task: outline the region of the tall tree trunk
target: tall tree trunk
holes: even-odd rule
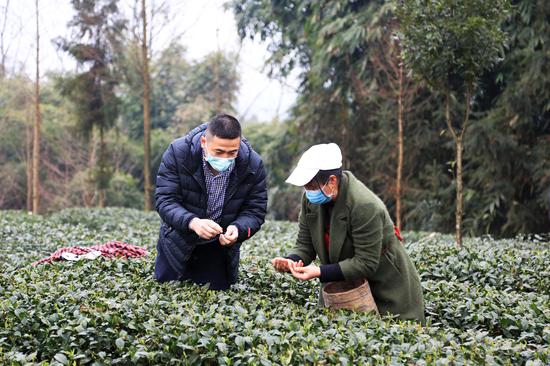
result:
[[[347,107],[345,103],[341,103],[340,115],[341,117],[341,142],[340,146],[342,151],[343,162],[342,163],[342,168],[346,170],[350,168],[350,150],[349,146],[351,145],[349,139],[349,123],[348,116],[349,118]]]
[[[35,1],[36,13],[36,72],[35,95],[35,117],[34,130],[33,153],[33,170],[32,174],[33,182],[32,197],[33,205],[32,210],[35,215],[39,212],[40,194],[39,169],[40,155],[40,122],[41,124],[40,105],[39,62],[39,35],[38,0]]]
[[[457,140],[457,214],[457,242],[460,247],[462,244],[462,232],[461,234],[463,211],[463,151],[464,149],[463,144],[465,135],[469,122],[471,107],[472,90],[474,86],[470,86],[467,87],[465,95],[466,104],[465,115],[460,134]]]
[[[99,188],[98,199],[98,207],[100,208],[104,208],[105,206],[105,191],[102,187],[100,190]]]
[[[4,12],[2,22],[2,27],[0,31],[0,79],[4,78],[6,74],[6,60],[7,52],[4,41],[5,32],[8,20],[9,0],[7,0],[4,8]]]
[[[403,228],[402,227],[401,212],[401,206],[402,176],[403,166],[404,144],[403,119],[404,110],[403,101],[403,64],[400,60],[399,71],[399,75],[398,79],[399,83],[398,96],[398,142],[398,158],[397,171],[396,194],[396,224],[399,229]]]
[[[27,187],[27,211],[32,213],[33,205],[33,197],[32,193],[33,181],[33,166],[32,164],[33,160],[32,156],[33,152],[33,123],[31,119],[32,112],[29,107],[27,119],[26,136],[26,165]]]
[[[222,112],[222,99],[220,81],[220,73],[221,53],[219,45],[219,28],[216,29],[217,50],[215,64],[215,71],[215,106],[214,106],[216,114]]]
[[[101,208],[105,207],[105,197],[106,193],[105,184],[106,166],[107,162],[106,155],[106,147],[104,139],[104,133],[103,128],[100,128],[100,144],[99,153],[100,157],[98,162],[99,174],[97,175],[98,183],[98,206]]]
[[[462,168],[462,162],[463,144],[462,137],[458,137],[455,141],[456,145],[456,206],[456,233],[455,233],[457,245],[460,247],[462,246],[462,232],[461,230],[462,226],[463,204],[463,191]]]
[[[456,132],[452,125],[450,109],[450,94],[448,90],[446,93],[445,116],[447,124],[455,143],[456,171],[456,200],[455,223],[455,236],[457,245],[460,249],[462,245],[462,227],[463,205],[463,145],[464,137],[469,121],[471,94],[471,88],[467,88],[466,95],[466,107],[465,116],[459,136]]]
[[[151,196],[152,192],[150,159],[150,108],[149,104],[150,94],[150,85],[147,35],[146,1],[142,0],[142,18],[143,28],[142,51],[143,70],[142,70],[144,86],[143,97],[143,108],[144,130],[144,195],[145,203],[144,207],[145,211],[150,211],[152,207]]]
[[[90,133],[90,138],[88,142],[88,160],[87,164],[88,171],[84,188],[82,192],[82,197],[85,207],[90,207],[92,206],[95,193],[95,188],[93,175],[95,163],[95,143],[93,129]]]
[[[220,52],[219,50],[216,56],[215,69],[215,76],[216,80],[215,85],[215,106],[214,104],[215,113],[217,114],[222,112],[222,99],[220,83],[220,61],[221,55],[220,57]]]

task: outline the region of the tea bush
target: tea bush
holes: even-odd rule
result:
[[[269,221],[254,238],[243,245],[239,283],[228,292],[217,292],[185,283],[158,284],[152,277],[159,222],[157,214],[127,209],[110,208],[101,210],[70,209],[45,217],[10,211],[0,211],[0,360],[0,364],[223,364],[227,365],[366,364],[435,364],[439,365],[473,363],[546,365],[550,363],[550,297],[549,292],[550,244],[542,238],[518,238],[514,240],[469,239],[462,250],[456,250],[451,236],[427,233],[405,233],[407,249],[420,272],[424,289],[428,325],[424,327],[392,318],[317,308],[317,284],[313,281],[302,283],[272,270],[269,259],[283,254],[292,246],[297,230],[295,223]],[[145,247],[151,252],[147,257],[129,260],[97,259],[93,261],[63,262],[33,267],[31,263],[64,246],[97,244],[110,240],[120,240]]]

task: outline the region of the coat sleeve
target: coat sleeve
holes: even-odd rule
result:
[[[255,182],[249,194],[241,207],[238,217],[230,224],[237,226],[239,231],[238,242],[242,242],[252,237],[255,233],[259,231],[265,219],[267,208],[267,175],[262,163],[260,161],[259,169],[257,170]]]
[[[190,221],[197,216],[182,206],[183,198],[181,194],[181,188],[175,154],[173,145],[171,144],[163,155],[157,177],[155,193],[155,208],[164,222],[182,233],[190,233],[188,226]]]
[[[290,253],[287,257],[292,259],[296,261],[299,257],[307,267],[316,257],[316,253],[314,248],[309,226],[307,225],[306,218],[305,198],[303,196],[302,201],[302,206],[301,211],[299,217],[299,227],[297,239],[294,247]]]
[[[348,281],[361,278],[369,278],[378,270],[383,239],[383,222],[381,212],[373,205],[367,204],[363,206],[355,209],[351,216],[351,234],[354,247],[354,257],[339,262],[344,277]]]

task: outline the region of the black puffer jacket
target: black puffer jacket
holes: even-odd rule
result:
[[[157,248],[166,258],[170,267],[180,275],[184,273],[186,264],[195,246],[205,241],[187,227],[194,217],[206,218],[208,199],[202,163],[203,156],[200,140],[208,125],[202,124],[185,136],[173,141],[165,152],[158,172],[155,191],[156,209],[162,220]],[[240,244],[256,233],[264,222],[267,205],[266,173],[260,156],[251,147],[243,137],[227,189],[220,224],[224,230],[230,225],[235,225],[240,230],[237,243],[228,248],[228,271],[231,283],[236,283],[240,250]]]

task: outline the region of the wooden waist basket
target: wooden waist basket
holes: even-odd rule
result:
[[[366,279],[359,279],[361,280],[331,282],[324,286],[322,293],[325,305],[326,306],[332,309],[347,309],[359,312],[366,312],[373,311],[378,313],[378,309],[371,292],[369,284]]]

